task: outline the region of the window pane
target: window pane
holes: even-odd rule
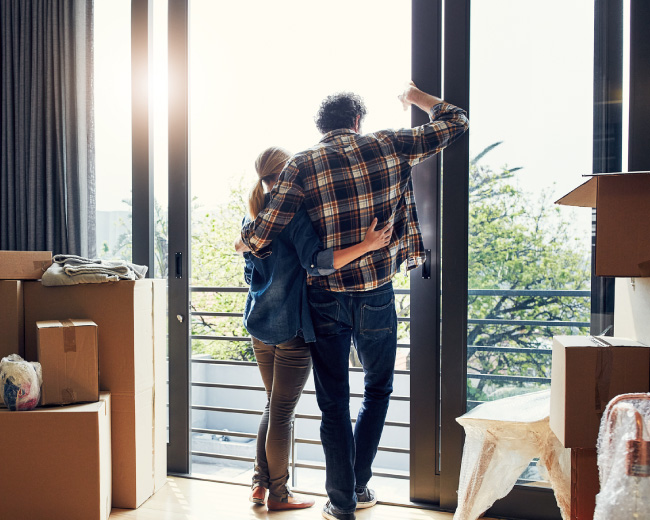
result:
[[[469,226],[468,389],[468,410],[483,402],[550,388],[552,335],[588,333],[589,316],[591,211],[553,205],[556,200],[582,182],[581,175],[591,173],[592,161],[593,23],[593,1],[566,2],[555,0],[542,3],[493,0],[471,3],[471,99]],[[539,480],[539,475],[533,463],[523,479]]]
[[[94,8],[94,60],[95,132],[97,228],[97,253],[100,258],[109,259],[118,258],[131,261],[131,191],[132,151],[131,128],[131,4],[129,0],[117,0],[109,2],[96,2]]]
[[[213,292],[193,290],[192,297],[193,406],[193,436],[194,466],[194,472],[214,474],[223,479],[250,482],[253,464],[244,459],[254,457],[255,442],[245,435],[256,434],[259,415],[206,410],[205,406],[262,410],[265,400],[263,391],[233,390],[195,385],[200,382],[262,386],[241,316],[247,290],[243,278],[243,260],[232,252],[246,209],[247,193],[256,181],[254,162],[258,154],[272,144],[296,152],[314,145],[321,139],[313,120],[322,99],[337,91],[354,91],[363,97],[368,109],[363,132],[410,125],[410,113],[403,110],[396,97],[410,77],[410,1],[396,9],[393,0],[330,1],[324,10],[322,4],[293,0],[270,2],[222,3],[209,0],[193,0],[190,17],[190,154],[192,197],[192,286],[214,288]],[[295,427],[295,454],[297,465],[323,465],[322,447],[311,442],[319,439],[317,419],[298,417]],[[389,421],[406,422],[406,426],[387,426],[381,445],[408,449],[408,401],[391,402]],[[409,396],[409,355],[408,320],[400,323],[398,367],[406,372],[396,375],[395,395]],[[380,471],[408,476],[408,453],[383,451],[377,457],[375,467]],[[293,486],[322,492],[325,472],[302,466],[292,469]],[[388,478],[381,498],[408,501],[408,479]],[[309,381],[297,409],[300,415],[320,415],[313,393],[313,382]],[[399,316],[409,318],[409,294],[397,296]],[[351,370],[352,392],[362,392],[362,372]],[[402,275],[396,278],[396,286],[408,289],[408,279]],[[355,417],[360,399],[352,398],[352,412]],[[358,362],[352,354],[349,362],[353,368]],[[224,455],[218,459],[205,453]]]

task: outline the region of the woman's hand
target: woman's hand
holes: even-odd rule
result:
[[[380,230],[376,230],[375,228],[379,220],[375,217],[366,231],[366,235],[362,243],[366,251],[371,251],[379,249],[388,245],[392,236],[393,226],[389,224]]]
[[[249,247],[244,243],[240,235],[236,240],[234,244],[235,251],[242,256],[244,252],[249,252],[251,251]]]

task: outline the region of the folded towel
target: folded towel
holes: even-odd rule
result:
[[[54,255],[53,263],[42,276],[42,283],[47,286],[72,285],[82,283],[99,283],[123,280],[137,280],[143,278],[148,270],[147,266],[142,266],[119,260],[107,261],[99,259],[92,259],[71,255]]]

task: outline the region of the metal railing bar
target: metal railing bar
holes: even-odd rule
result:
[[[468,346],[467,348],[468,352],[473,351],[471,352],[479,351],[501,353],[521,353],[538,355],[539,354],[544,354],[548,355],[552,354],[552,349],[544,348],[527,348],[505,347],[476,346]]]
[[[565,321],[525,320],[486,319],[467,319],[468,324],[496,324],[505,325],[528,326],[557,327],[589,327],[591,322]]]
[[[410,396],[392,395],[388,398],[391,400],[398,401],[410,401]],[[357,398],[362,398],[365,396],[361,393],[349,393],[350,397]],[[312,395],[316,395],[316,391],[314,390],[303,390],[302,394]]]
[[[396,453],[403,454],[409,454],[410,450],[406,448],[402,448],[390,447],[379,446],[378,449],[380,451]],[[295,438],[294,441],[297,444],[322,445],[321,441],[312,439],[300,438]]]
[[[212,336],[192,335],[190,340],[209,340],[232,341],[243,341],[250,342],[252,341],[250,337],[238,336]]]
[[[244,414],[261,415],[264,413],[258,410],[244,409],[224,407],[219,407],[199,405],[192,405],[190,409],[194,410],[211,411],[216,412]]]
[[[251,337],[247,336],[226,336],[204,335],[194,335],[190,337],[193,340],[200,340],[223,341],[252,341]],[[396,348],[411,348],[410,343],[398,343]]]
[[[224,407],[218,407],[203,405],[192,405],[190,409],[196,410],[209,411],[227,413],[262,415],[263,411],[247,409],[243,409]],[[313,414],[295,414],[295,418],[315,420],[321,420],[321,416]],[[410,427],[410,423],[406,422],[392,421],[386,421],[384,426]],[[351,418],[352,423],[355,423],[357,419]]]
[[[554,297],[558,296],[569,297],[591,297],[591,290],[518,290],[496,289],[468,289],[468,295],[473,296],[525,296],[548,297]]]
[[[387,472],[381,472],[373,470],[372,473],[373,476],[378,476],[391,478],[402,479],[408,480],[410,478],[408,474],[395,473]],[[320,470],[325,470],[325,464],[315,464],[301,463],[299,462],[294,465],[294,467],[299,468],[311,469]]]
[[[241,437],[255,439],[257,438],[257,434],[254,434],[239,432],[223,430],[219,430],[196,428],[191,428],[191,433],[201,433],[215,435],[231,436],[236,437]]]
[[[243,317],[243,313],[239,312],[221,312],[199,311],[193,311],[189,313],[192,316],[201,316],[224,317]]]
[[[192,405],[191,408],[193,410],[208,411],[226,413],[246,414],[257,415],[262,415],[264,411],[224,407],[219,407],[203,405]],[[321,415],[311,414],[301,414],[295,413],[295,419],[321,420]],[[385,421],[384,426],[406,427],[410,427],[410,423],[397,421]],[[352,423],[356,423],[356,418],[351,418]]]
[[[257,362],[252,362],[232,360],[226,360],[208,359],[192,358],[191,361],[193,363],[205,364],[226,365],[251,366],[257,366]]]
[[[294,418],[298,419],[321,420],[321,415],[311,414],[302,414],[296,413]],[[385,421],[384,426],[406,427],[410,427],[410,423],[406,422],[394,421]],[[354,423],[356,422],[356,418],[351,418],[351,422]]]
[[[220,365],[228,365],[251,366],[257,366],[257,363],[253,362],[248,362],[232,360],[204,359],[196,358],[192,358],[191,361],[193,363],[198,363]],[[409,375],[411,371],[407,370],[395,370],[393,374],[400,375]],[[360,367],[349,367],[349,372],[358,372],[362,373],[364,368]]]
[[[216,383],[200,382],[196,382],[192,381],[190,386],[213,388],[218,388],[238,390],[261,391],[265,392],[267,390],[262,386],[239,385],[235,384]]]
[[[243,318],[243,312],[224,312],[202,311],[192,311],[189,315],[194,316],[217,317],[242,318]],[[410,322],[412,318],[398,316],[397,318],[398,322]]]
[[[219,287],[197,286],[190,286],[190,292],[203,292],[230,293],[228,292],[235,293],[248,293],[248,287]]]
[[[589,290],[538,290],[494,289],[468,289],[468,295],[489,296],[542,296],[590,297],[591,293]],[[190,292],[206,292],[227,293],[229,292],[248,293],[248,287],[219,287],[197,286],[190,286]],[[395,288],[394,293],[400,295],[410,295],[410,289],[403,289]]]
[[[550,383],[552,379],[548,378],[539,377],[523,376],[516,376],[502,375],[488,374],[468,373],[467,376],[468,379],[480,379],[500,381],[522,382],[535,383]]]
[[[200,387],[229,389],[238,390],[261,391],[265,392],[267,390],[262,386],[257,386],[243,385],[220,383],[196,382],[191,382],[192,386]],[[410,396],[392,395],[388,399],[396,401],[410,401]],[[301,394],[312,395],[316,395],[316,390],[303,390]],[[350,397],[357,398],[363,398],[365,394],[359,393],[350,393]]]
[[[191,455],[196,456],[200,456],[204,457],[225,459],[232,460],[255,463],[255,458],[251,457],[238,456],[232,455],[219,454],[207,452],[191,451]]]

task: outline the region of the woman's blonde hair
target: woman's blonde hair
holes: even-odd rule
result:
[[[291,156],[287,150],[277,147],[269,147],[258,156],[255,162],[255,166],[258,177],[258,180],[250,191],[249,198],[249,214],[252,219],[255,219],[265,205],[263,179],[271,175],[276,175],[280,173]]]

